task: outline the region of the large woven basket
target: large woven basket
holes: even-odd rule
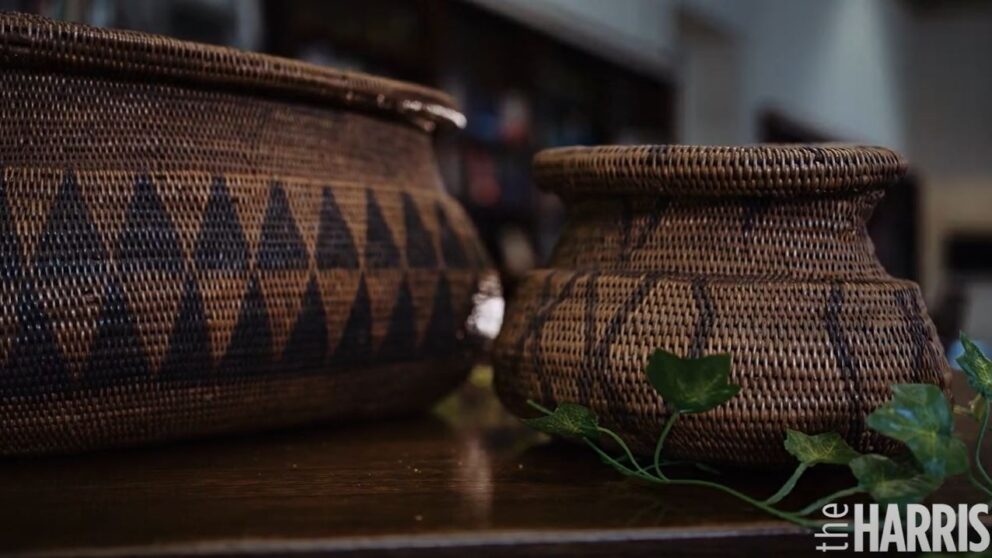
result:
[[[811,146],[703,147],[645,146],[556,149],[539,153],[534,166],[540,186],[564,197],[570,217],[548,268],[529,274],[512,302],[495,351],[497,391],[515,413],[533,415],[524,404],[528,397],[549,406],[568,400],[588,405],[643,453],[651,451],[669,411],[641,373],[651,353],[659,347],[686,356],[730,352],[733,360],[732,381],[743,386],[740,395],[712,412],[683,418],[665,447],[678,457],[767,466],[790,460],[781,447],[787,427],[810,433],[837,431],[860,451],[891,449],[865,426],[865,416],[889,398],[892,383],[923,382],[945,386],[947,366],[917,285],[890,277],[876,260],[865,222],[884,189],[904,172],[904,162],[890,150],[867,147]]]
[[[274,58],[136,33],[96,29],[10,13],[0,16],[0,341],[0,454],[60,452],[336,419],[379,417],[424,407],[458,383],[467,370],[471,351],[463,327],[478,280],[487,265],[472,226],[459,206],[442,191],[429,131],[461,118],[445,95],[426,88]]]

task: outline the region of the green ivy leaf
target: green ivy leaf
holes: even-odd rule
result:
[[[803,463],[809,466],[820,464],[848,465],[851,461],[861,455],[848,445],[846,441],[838,434],[833,432],[811,435],[789,429],[784,444],[785,449]]]
[[[693,413],[704,412],[716,407],[735,396],[740,391],[740,386],[728,383],[731,364],[730,354],[712,355],[696,359],[684,358],[660,349],[651,356],[645,371],[651,384],[667,404],[684,413]]]
[[[987,407],[987,399],[981,395],[976,395],[968,404],[967,406],[955,405],[953,410],[955,414],[969,417],[980,423],[984,421]]]
[[[962,332],[960,339],[965,353],[956,359],[966,376],[972,388],[981,395],[987,398],[992,398],[992,363],[972,341]]]
[[[969,467],[966,447],[963,442],[953,436],[953,415],[950,406],[943,393],[937,386],[925,384],[897,384],[892,386],[893,396],[892,400],[879,408],[868,417],[867,424],[873,429],[889,437],[905,443],[925,473],[939,479],[965,472]]]
[[[876,501],[882,504],[894,503],[902,505],[921,501],[937,489],[943,483],[939,480],[880,455],[871,454],[861,456],[852,460],[849,465],[861,488],[868,492]]]
[[[581,405],[572,403],[560,403],[552,414],[530,419],[526,419],[522,422],[534,429],[547,434],[572,439],[588,438],[594,441],[598,436],[598,417],[593,411]]]
[[[969,413],[979,423],[983,422],[988,409],[987,400],[984,396],[978,395],[973,398],[969,404]]]

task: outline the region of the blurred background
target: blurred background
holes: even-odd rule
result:
[[[604,143],[669,143],[730,144],[764,142],[850,141],[884,145],[900,151],[911,161],[910,176],[887,196],[870,225],[880,258],[893,275],[919,281],[944,341],[950,342],[961,328],[977,338],[992,340],[992,1],[976,0],[207,0],[101,0],[21,1],[0,0],[0,7],[103,26],[134,29],[280,55],[432,85],[453,94],[468,117],[468,129],[437,138],[446,185],[476,221],[512,292],[515,277],[546,259],[564,219],[559,201],[536,190],[530,175],[530,157],[542,147]]]

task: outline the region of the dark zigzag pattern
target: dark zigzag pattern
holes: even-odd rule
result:
[[[455,319],[451,285],[445,275],[438,276],[424,334],[418,337],[415,318],[418,314],[410,283],[404,279],[393,304],[385,340],[378,349],[372,346],[371,298],[364,277],[356,293],[340,340],[328,364],[329,336],[325,308],[315,275],[309,278],[283,354],[274,354],[270,309],[257,272],[304,272],[311,256],[318,269],[358,269],[361,263],[350,229],[330,188],[323,188],[316,242],[312,255],[307,249],[282,183],[271,183],[255,256],[250,253],[246,234],[237,212],[238,192],[231,191],[224,176],[213,177],[190,253],[185,255],[176,222],[151,173],[135,174],[130,198],[121,214],[120,231],[107,247],[84,197],[75,171],[66,171],[61,177],[25,275],[18,232],[9,213],[6,186],[0,181],[0,273],[12,282],[13,310],[17,333],[2,364],[0,385],[14,391],[0,393],[0,397],[107,388],[149,380],[190,386],[222,380],[224,376],[281,373],[317,373],[364,365],[428,356],[442,357],[458,350],[460,325]],[[376,268],[399,268],[404,262],[419,269],[467,268],[471,265],[439,202],[433,205],[436,229],[428,228],[412,195],[399,194],[407,240],[400,250],[373,190],[366,190],[367,238],[364,254],[366,265]],[[68,277],[84,279],[81,292],[91,292],[100,305],[86,359],[73,379],[41,300]],[[182,277],[173,315],[165,317],[167,343],[158,369],[153,371],[132,297],[145,295],[128,291],[133,282],[121,282],[122,274],[149,271]],[[216,272],[230,278],[244,278],[242,297],[229,342],[216,363],[212,355],[212,332],[203,290]],[[30,277],[43,279],[43,292]]]

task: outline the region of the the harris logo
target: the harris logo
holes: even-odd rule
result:
[[[817,540],[816,549],[823,552],[835,551],[874,552],[983,552],[989,549],[990,543],[989,527],[983,522],[988,518],[989,508],[988,504],[960,505],[935,504],[931,505],[911,504],[905,506],[872,504],[835,504],[827,504],[821,511],[828,520],[814,535]]]

